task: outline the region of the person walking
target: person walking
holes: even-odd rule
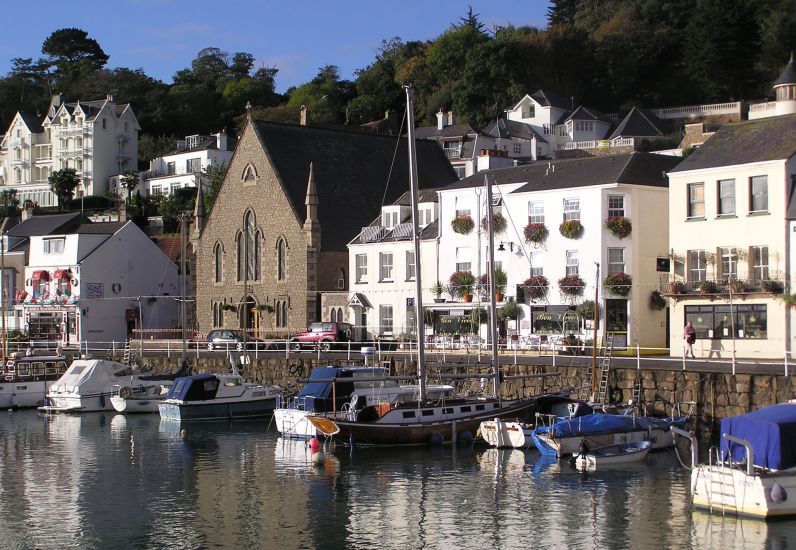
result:
[[[691,321],[689,320],[684,328],[684,354],[686,358],[690,352],[691,357],[695,359],[695,355],[693,349],[693,345],[696,341],[696,330],[693,326]]]

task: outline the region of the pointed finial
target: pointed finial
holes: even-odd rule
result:
[[[245,107],[247,119],[251,120],[251,112],[252,106],[250,102],[251,101],[247,101]]]

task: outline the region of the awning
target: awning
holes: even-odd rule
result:
[[[53,279],[55,280],[66,279],[70,279],[70,273],[68,269],[59,269],[54,271],[53,275]]]
[[[348,304],[349,307],[361,307],[365,308],[372,309],[373,307],[367,298],[361,293],[354,293]]]
[[[44,270],[38,270],[33,272],[32,279],[34,283],[40,281],[49,281],[50,277],[49,272]]]

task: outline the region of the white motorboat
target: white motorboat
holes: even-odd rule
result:
[[[708,453],[709,459],[707,464],[697,465],[698,448],[694,434],[672,427],[675,433],[690,438],[692,446],[691,463],[692,467],[691,486],[693,507],[716,513],[765,518],[796,516],[796,447],[792,444],[796,437],[796,402],[769,406],[740,416],[726,418],[721,421],[721,439],[719,448],[712,447]]]
[[[594,449],[585,448],[579,453],[573,456],[577,467],[584,469],[592,469],[600,467],[640,462],[646,457],[652,445],[652,441],[646,440],[647,441],[632,442],[605,446]]]
[[[207,373],[177,378],[164,400],[158,402],[159,411],[162,419],[173,421],[214,420],[223,420],[253,418],[272,415],[282,391],[276,386],[265,386],[246,383],[241,375],[234,369],[232,374],[215,374]]]
[[[329,367],[312,369],[306,383],[297,395],[286,403],[284,407],[278,406],[274,412],[274,419],[278,431],[286,437],[307,438],[320,435],[316,427],[306,419],[311,414],[333,417],[340,415],[348,417],[365,407],[386,403],[392,404],[405,402],[416,401],[418,386],[403,386],[388,376],[388,370],[382,367]],[[449,385],[430,385],[427,390],[430,399],[434,400],[451,398],[454,394],[454,388]]]
[[[0,405],[1,409],[36,407],[41,406],[49,389],[68,368],[69,358],[63,355],[26,355],[16,352],[11,355],[0,368]]]
[[[111,404],[116,411],[127,414],[134,413],[158,413],[158,402],[165,399],[176,378],[189,374],[191,367],[186,361],[177,372],[169,374],[145,376],[138,376],[139,385],[133,386],[124,386],[116,387],[114,393],[110,398]]]
[[[66,371],[51,387],[46,396],[46,404],[38,409],[47,412],[86,412],[112,410],[110,399],[117,387],[128,386],[132,387],[140,385],[139,377],[152,373],[143,372],[135,367],[107,359],[84,359],[74,360]]]
[[[479,435],[489,446],[501,448],[526,448],[533,445],[532,434],[535,425],[514,420],[502,420],[497,418],[482,422],[479,428]],[[537,417],[573,418],[592,413],[593,409],[586,402],[572,399],[563,395],[550,395],[537,397],[535,410]]]

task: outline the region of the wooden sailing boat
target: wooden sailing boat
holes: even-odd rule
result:
[[[381,404],[367,407],[345,419],[311,416],[307,419],[325,435],[353,444],[388,445],[402,445],[452,442],[458,439],[471,441],[481,421],[497,418],[515,418],[531,414],[536,402],[534,398],[511,401],[504,401],[499,398],[499,367],[496,342],[495,293],[490,291],[490,326],[492,346],[493,388],[494,398],[462,398],[431,403],[427,401],[424,345],[417,346],[418,379],[420,388],[418,401],[394,406]],[[416,319],[423,319],[420,259],[420,234],[418,222],[418,184],[414,129],[413,89],[405,86],[407,101],[408,142],[414,251],[417,264],[415,281],[416,285]],[[493,216],[488,216],[489,224],[490,280],[495,281],[494,264],[494,237],[491,225]],[[425,342],[423,322],[418,322],[418,342]],[[491,187],[487,179],[487,204],[491,205]]]

